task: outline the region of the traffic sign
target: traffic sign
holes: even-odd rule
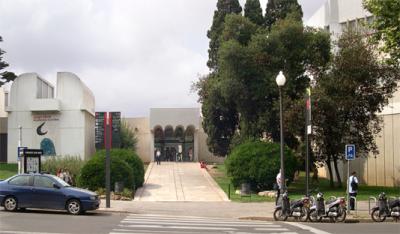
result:
[[[354,160],[356,156],[356,149],[354,144],[347,144],[345,147],[345,154],[346,160]]]

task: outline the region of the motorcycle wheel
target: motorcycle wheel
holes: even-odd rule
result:
[[[338,212],[338,216],[336,217],[336,221],[339,222],[344,222],[346,218],[346,209],[342,208],[339,208]]]
[[[307,221],[309,218],[309,209],[305,207],[302,207],[301,210],[302,216],[299,217],[299,221],[302,222],[307,222]]]
[[[286,221],[288,217],[289,216],[283,215],[282,208],[278,207],[280,208],[276,208],[273,215],[274,216],[274,220],[277,221]]]
[[[312,222],[321,222],[322,218],[323,217],[318,217],[318,213],[317,210],[311,210],[309,213],[309,220]]]
[[[385,221],[386,217],[387,216],[380,216],[379,213],[379,209],[375,209],[371,214],[371,217],[373,221],[377,222],[381,222]]]

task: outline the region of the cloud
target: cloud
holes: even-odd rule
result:
[[[192,107],[199,106],[196,95],[189,92],[191,84],[198,79],[198,74],[205,74],[208,70],[206,66],[208,43],[206,32],[210,28],[216,4],[216,0],[176,0],[172,1],[158,0],[43,0],[0,0],[0,10],[2,14],[0,22],[0,33],[5,41],[0,45],[7,53],[4,58],[10,65],[10,70],[17,73],[36,72],[54,84],[57,71],[69,71],[76,74],[90,87],[96,98],[96,110],[105,110],[122,111],[124,116],[147,116],[150,107]],[[261,3],[265,9],[266,0]]]

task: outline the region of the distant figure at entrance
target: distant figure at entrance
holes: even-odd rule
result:
[[[157,165],[160,165],[161,157],[161,153],[159,149],[157,149],[156,154],[156,159]]]

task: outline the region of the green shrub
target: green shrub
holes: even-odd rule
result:
[[[100,188],[105,188],[105,154],[98,154],[91,158],[84,166],[81,171],[78,181],[78,185],[81,187],[88,188],[94,191]],[[133,172],[132,168],[128,164],[128,163],[112,154],[111,155],[111,185],[111,190],[113,190],[115,182],[122,181],[127,188],[133,187],[134,183],[133,176]]]
[[[70,156],[66,155],[68,156],[54,156],[42,157],[46,160],[43,160],[42,165],[42,171],[48,172],[48,173],[56,175],[58,169],[65,169],[69,171],[73,181],[73,185],[77,181],[75,181],[85,163],[84,159],[83,161],[79,156]]]
[[[280,166],[280,145],[275,143],[255,141],[249,141],[235,147],[225,161],[227,172],[231,179],[235,187],[237,187],[242,183],[250,183],[253,190],[258,191],[268,189],[272,189],[273,185],[276,181],[276,176],[279,172]],[[291,150],[286,147],[284,151],[285,159],[285,171],[286,179],[292,180],[294,175],[297,162]]]
[[[110,154],[112,159],[117,158],[124,160],[132,169],[133,176],[135,189],[142,186],[144,181],[144,166],[143,162],[140,158],[134,151],[127,149],[111,149]],[[93,156],[95,157],[99,157],[97,156],[105,157],[105,150],[100,150]]]
[[[143,185],[144,181],[144,164],[142,160],[140,158],[134,151],[125,149],[114,149],[113,152],[115,156],[121,158],[131,166],[133,170],[133,174],[135,183],[135,188],[141,187]]]

